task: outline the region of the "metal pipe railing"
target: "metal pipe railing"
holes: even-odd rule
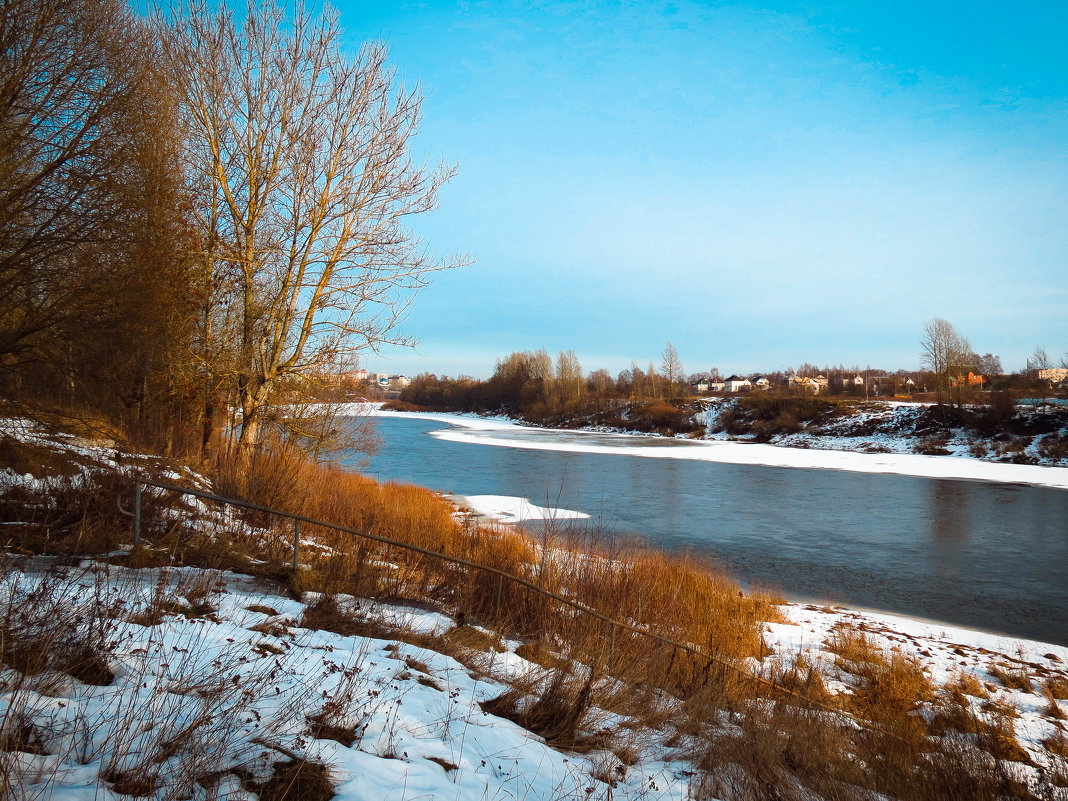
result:
[[[617,630],[624,630],[692,655],[706,662],[706,670],[713,664],[717,664],[748,680],[777,692],[795,697],[805,704],[848,719],[860,727],[878,732],[891,737],[895,736],[849,714],[804,696],[790,688],[744,670],[730,661],[704,652],[693,646],[609,617],[585,604],[541,587],[526,579],[496,568],[459,557],[445,554],[418,546],[306,516],[207,492],[144,479],[135,479],[134,538],[135,548],[140,544],[142,485],[193,496],[201,499],[290,519],[294,521],[293,555],[293,571],[299,570],[299,549],[300,523],[317,526],[363,538],[490,574],[499,576],[498,599],[505,579],[541,595],[610,625],[611,660],[614,656]]]

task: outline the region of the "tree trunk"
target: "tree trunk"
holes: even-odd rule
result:
[[[268,399],[270,390],[270,381],[262,377],[256,377],[240,388],[240,403],[242,411],[242,421],[238,444],[243,451],[250,452],[258,443],[262,411]]]

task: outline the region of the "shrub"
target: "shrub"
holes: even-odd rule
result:
[[[947,449],[948,439],[943,436],[928,436],[920,439],[914,444],[912,449],[914,453],[926,455],[948,455],[952,452]]]
[[[1041,458],[1054,462],[1063,462],[1068,461],[1068,436],[1053,434],[1048,434],[1040,439],[1037,446],[1038,452]]]
[[[1034,693],[1034,686],[1025,669],[1014,670],[992,662],[988,667],[989,673],[1006,687],[1010,689],[1015,689],[1030,693]]]
[[[667,435],[692,432],[702,428],[695,418],[692,410],[682,409],[660,400],[647,403],[632,405],[627,414],[627,423],[632,429],[648,433],[657,433]]]
[[[751,420],[761,420],[772,423],[778,419],[804,421],[811,421],[831,416],[842,408],[834,401],[816,396],[794,395],[774,395],[761,392],[741,396],[737,402],[738,410]]]
[[[510,689],[498,697],[482,703],[481,707],[485,713],[507,718],[521,726],[540,735],[549,743],[555,746],[573,748],[580,745],[579,736],[583,722],[591,706],[593,679],[592,672],[583,680],[573,675],[569,669],[554,670],[547,681],[542,682],[542,686],[531,698],[524,689]]]

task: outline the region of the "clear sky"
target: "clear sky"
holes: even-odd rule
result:
[[[936,315],[948,319],[980,352],[1000,354],[1006,369],[1019,368],[1037,344],[1058,361],[1068,350],[1068,8],[1064,2],[725,3],[591,2],[342,2],[342,21],[352,40],[383,39],[401,76],[423,88],[425,120],[415,150],[459,163],[459,176],[442,192],[440,209],[415,224],[434,251],[469,253],[475,264],[440,276],[418,298],[404,329],[422,342],[415,351],[365,358],[365,367],[385,372],[490,375],[496,358],[515,350],[574,348],[586,370],[658,362],[666,341],[675,343],[687,370],[771,371],[802,363],[917,368],[922,322]]]

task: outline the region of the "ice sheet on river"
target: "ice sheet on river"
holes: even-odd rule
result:
[[[470,508],[477,514],[502,522],[511,523],[529,521],[574,519],[589,519],[590,515],[582,512],[556,508],[549,508],[538,506],[521,497],[497,495],[468,495],[456,497],[461,504]]]
[[[539,450],[628,455],[649,458],[665,458],[790,468],[831,469],[857,472],[893,474],[930,478],[944,478],[1012,483],[1068,489],[1068,468],[988,462],[969,457],[888,453],[869,453],[793,448],[746,442],[692,440],[641,435],[533,428],[502,418],[487,418],[445,413],[404,413],[377,410],[375,415],[416,418],[447,423],[451,427],[429,433],[440,439],[455,442]]]

